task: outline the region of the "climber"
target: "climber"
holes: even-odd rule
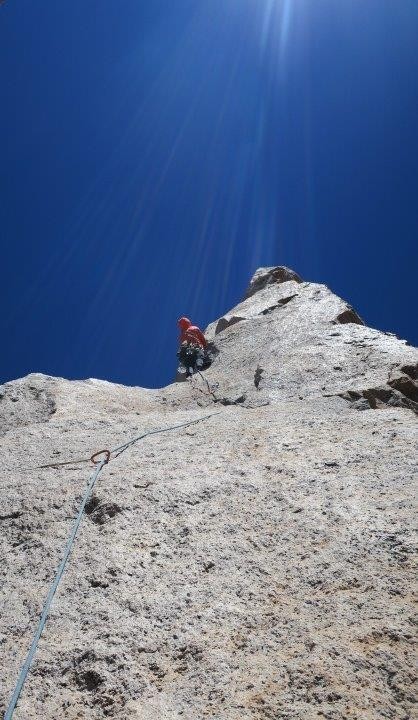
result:
[[[189,319],[185,317],[181,317],[178,321],[178,324],[180,328],[180,345],[184,342],[189,342],[197,344],[203,348],[207,348],[207,343],[203,333],[198,326],[193,325]]]
[[[180,362],[179,373],[187,373],[188,377],[196,371],[201,369],[209,364],[208,356],[206,352],[207,348],[207,343],[203,333],[198,326],[192,324],[190,320],[185,317],[181,317],[178,321],[178,325],[180,329],[180,347],[177,353]]]

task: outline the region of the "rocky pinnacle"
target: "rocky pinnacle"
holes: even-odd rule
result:
[[[86,508],[76,540],[14,715],[14,720],[205,720],[408,720],[413,717],[413,490],[416,468],[418,351],[393,335],[367,327],[354,309],[323,285],[305,282],[293,271],[283,267],[257,269],[243,301],[205,329],[214,360],[206,371],[158,390],[122,386],[99,380],[70,381],[35,373],[0,386],[0,574],[0,715],[4,716],[93,467],[76,461],[150,431],[217,413],[202,422],[144,438],[104,466]]]

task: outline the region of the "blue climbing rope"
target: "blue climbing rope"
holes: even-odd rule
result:
[[[99,463],[86,488],[73,528],[66,545],[63,557],[59,566],[45,602],[42,613],[25,662],[21,669],[15,689],[4,717],[4,720],[11,720],[15,708],[21,691],[26,679],[38,645],[39,640],[46,622],[53,599],[63,573],[75,539],[81,521],[85,506],[95,485],[98,475],[108,460],[104,459]]]
[[[176,429],[194,424],[209,418],[220,413],[220,411],[199,418],[194,420],[160,429],[152,430],[146,432],[134,438],[122,445],[111,450],[111,454],[115,454],[115,458],[117,457],[129,447],[134,444],[138,441],[150,435],[162,433],[166,432],[170,430]]]
[[[22,689],[30,669],[41,636],[45,625],[54,596],[64,571],[75,540],[85,507],[94,488],[97,479],[102,469],[110,460],[111,454],[115,454],[115,458],[135,443],[149,435],[162,433],[197,423],[220,413],[214,413],[194,420],[160,429],[148,431],[111,450],[100,451],[87,460],[78,460],[74,462],[84,462],[90,460],[96,465],[96,469],[87,485],[81,504],[70,535],[65,548],[63,557],[57,571],[53,582],[48,593],[39,622],[24,664],[21,669],[13,694],[3,720],[11,720]],[[72,464],[73,460],[68,462],[39,466],[37,468],[53,467],[60,465]],[[104,453],[106,457],[102,460],[94,460],[97,456]]]

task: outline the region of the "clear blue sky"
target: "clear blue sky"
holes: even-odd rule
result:
[[[184,313],[203,327],[239,301],[256,266],[287,263],[306,279],[323,282],[351,302],[368,323],[417,343],[418,169],[418,0],[6,0],[0,7],[0,143],[1,331],[0,381],[9,380],[36,371],[73,378],[94,377],[151,387],[170,383],[176,367],[177,318]]]

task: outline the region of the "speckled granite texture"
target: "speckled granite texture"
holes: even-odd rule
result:
[[[417,351],[395,337],[364,326],[355,311],[324,286],[305,282],[288,269],[259,269],[245,300],[206,330],[217,354],[213,365],[201,376],[157,390],[120,386],[97,380],[73,381],[33,374],[0,387],[0,548],[0,710],[4,713],[91,471],[88,463],[29,470],[37,465],[86,457],[105,447],[112,447],[145,430],[183,422],[214,412],[220,413],[188,428],[146,438],[109,463],[101,473],[14,716],[16,720],[164,720],[316,720],[409,720],[413,718],[413,494],[417,431]]]

